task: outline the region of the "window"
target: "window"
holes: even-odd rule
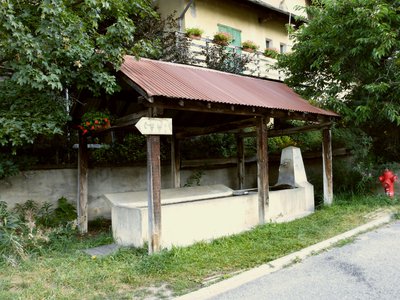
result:
[[[287,52],[287,45],[283,43],[281,43],[280,46],[280,53],[282,54]]]
[[[272,48],[272,40],[267,38],[266,40],[265,47],[268,48]]]

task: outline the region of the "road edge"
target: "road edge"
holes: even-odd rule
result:
[[[192,292],[173,299],[178,300],[204,300],[213,297],[240,286],[246,283],[259,278],[265,275],[281,270],[287,266],[306,258],[314,254],[329,248],[333,246],[340,241],[350,238],[388,223],[392,221],[393,213],[387,213],[387,214],[365,224],[348,231],[326,240],[285,256],[269,262],[265,264],[243,272],[230,278]]]

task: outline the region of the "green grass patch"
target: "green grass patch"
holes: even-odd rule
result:
[[[348,195],[335,198],[335,203],[330,207],[323,207],[308,217],[288,223],[278,224],[267,224],[245,233],[215,240],[209,243],[201,242],[189,247],[177,247],[151,256],[147,255],[146,249],[122,249],[113,255],[102,258],[93,258],[85,254],[81,250],[112,242],[110,230],[98,230],[93,234],[82,237],[74,235],[68,239],[64,239],[57,244],[22,262],[15,267],[3,261],[0,270],[0,299],[143,299],[150,295],[156,295],[159,299],[168,298],[170,294],[179,295],[202,287],[213,277],[212,281],[227,278],[233,274],[265,263],[344,232],[369,221],[373,211],[380,209],[391,210],[398,213],[399,207],[397,200],[392,201],[382,197],[365,197]]]

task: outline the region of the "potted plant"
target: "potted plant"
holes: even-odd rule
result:
[[[219,32],[214,35],[213,40],[214,43],[219,45],[226,46],[232,41],[232,37],[229,33],[223,32]]]
[[[86,112],[82,117],[80,125],[78,126],[80,130],[81,130],[83,135],[88,134],[90,134],[94,132],[104,130],[110,127],[110,115],[106,112],[92,111],[90,112]]]
[[[202,29],[194,27],[195,28],[187,28],[186,31],[186,36],[192,39],[200,39],[204,31]]]
[[[266,48],[264,51],[264,56],[269,57],[274,59],[278,59],[277,58],[279,54],[279,53],[276,49],[270,48]]]
[[[244,51],[252,53],[256,51],[259,47],[260,46],[258,46],[253,42],[249,40],[242,42],[242,47],[243,51]]]

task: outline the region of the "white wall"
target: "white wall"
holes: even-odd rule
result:
[[[27,171],[4,180],[0,180],[0,201],[6,201],[11,209],[17,203],[23,203],[28,200],[33,200],[41,203],[45,202],[56,203],[59,198],[64,196],[72,202],[76,203],[77,197],[77,169],[54,169],[52,170],[37,170]],[[146,190],[147,186],[147,175],[145,166],[137,166],[135,167],[95,168],[89,170],[88,183],[89,219],[94,219],[98,217],[103,217],[110,218],[111,212],[109,205],[102,198],[103,194],[120,192],[124,192]],[[236,189],[236,167],[225,168],[206,170],[205,173],[201,178],[201,185],[223,184]],[[167,188],[171,186],[170,173],[169,167],[162,167],[162,187]],[[189,177],[197,171],[195,170],[183,170],[181,173],[181,182],[183,186]],[[249,182],[253,185],[252,175],[249,173]]]

